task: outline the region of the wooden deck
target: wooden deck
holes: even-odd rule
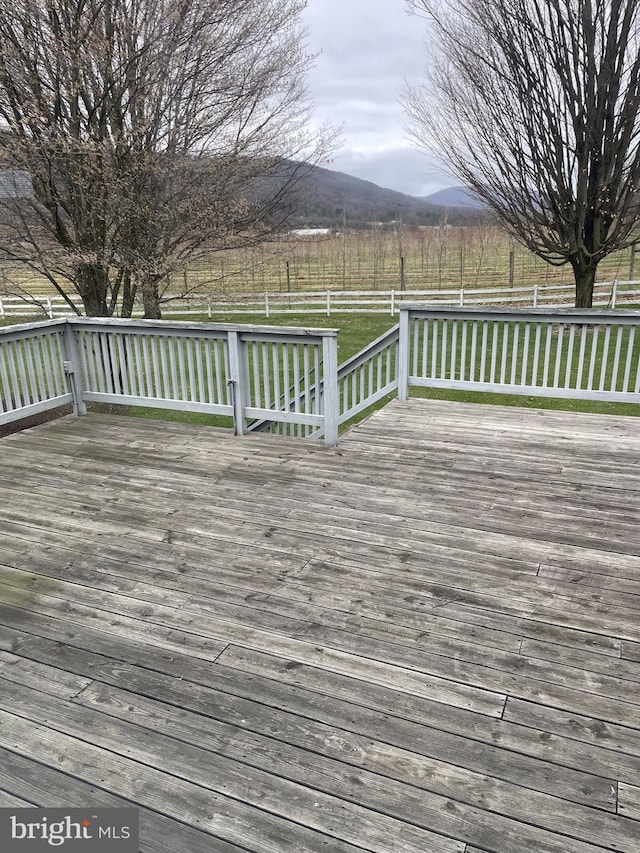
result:
[[[0,806],[140,806],[141,851],[184,853],[303,851],[330,853],[586,853],[640,850],[640,420],[415,401],[393,403],[347,434],[333,451],[312,442],[261,436],[240,439],[206,428],[105,416],[71,417],[2,439],[0,494]]]

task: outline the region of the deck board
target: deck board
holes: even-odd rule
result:
[[[257,435],[239,439],[222,430],[109,416],[68,417],[3,439],[0,525],[0,805],[136,805],[140,810],[143,853],[303,851],[391,853],[636,853],[640,846],[640,420],[414,400],[393,403],[348,432],[332,451],[314,442]]]

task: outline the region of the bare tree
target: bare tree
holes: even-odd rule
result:
[[[304,131],[309,119],[304,80],[311,59],[304,51],[300,17],[305,0],[0,0],[0,121],[5,127],[1,146],[13,169],[31,176],[33,195],[6,201],[0,254],[26,262],[46,277],[65,298],[77,291],[89,315],[131,314],[135,297],[142,295],[146,316],[159,318],[162,291],[172,272],[200,253],[249,243],[278,227],[286,213],[285,196],[305,171],[305,165],[322,156],[327,136],[322,130],[314,136]]]
[[[424,86],[411,90],[405,98],[415,139],[442,157],[451,171],[485,202],[516,239],[553,265],[571,264],[575,278],[577,307],[591,307],[597,265],[607,254],[633,243],[639,214],[640,153],[640,0],[446,0],[408,0],[411,9],[427,16],[435,39],[433,63]]]

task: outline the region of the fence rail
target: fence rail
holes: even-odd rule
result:
[[[280,292],[267,292],[260,294],[200,294],[184,298],[171,299],[163,304],[163,312],[173,317],[205,316],[210,318],[219,313],[248,314],[263,314],[267,320],[272,315],[301,313],[326,315],[361,312],[397,314],[403,302],[420,300],[425,305],[466,307],[479,306],[566,307],[573,303],[574,285],[541,285],[535,284],[527,287],[477,288],[403,290],[339,290]],[[44,297],[38,304],[26,302],[18,297],[0,296],[0,318],[23,317],[47,317],[51,319],[76,316],[62,296]],[[613,308],[632,302],[640,302],[640,281],[625,281],[618,280],[595,283],[593,306]],[[82,314],[82,302],[77,296],[71,300]],[[137,305],[132,316],[138,318],[142,317],[142,309]]]

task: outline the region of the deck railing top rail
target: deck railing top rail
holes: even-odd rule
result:
[[[450,307],[427,305],[419,302],[398,304],[399,314],[409,314],[413,318],[427,316],[436,318],[467,319],[476,320],[486,318],[492,320],[527,321],[557,321],[564,318],[572,322],[594,324],[640,323],[640,309],[617,310],[592,308],[552,307],[528,308],[494,307]]]
[[[77,316],[32,322],[0,327],[0,336],[15,336],[27,332],[48,329],[57,326],[93,326],[114,329],[118,327],[134,330],[153,330],[165,332],[175,330],[184,333],[193,333],[202,334],[231,331],[243,334],[260,334],[302,337],[337,337],[338,329],[275,326],[258,324],[237,324],[214,322],[201,322],[169,320],[151,320],[134,318],[96,317]]]

